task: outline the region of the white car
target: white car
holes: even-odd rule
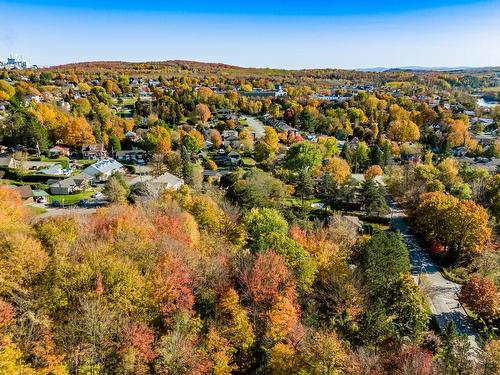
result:
[[[95,193],[90,197],[93,198],[103,198],[104,196],[101,192],[97,192]]]

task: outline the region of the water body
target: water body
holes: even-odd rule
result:
[[[486,107],[491,108],[495,106],[500,105],[500,102],[494,101],[486,101],[484,98],[480,97],[477,100],[477,105],[481,107]]]

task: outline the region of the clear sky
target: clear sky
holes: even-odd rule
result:
[[[0,0],[0,59],[4,61],[10,53],[22,55],[32,63],[42,65],[52,65],[72,62],[101,60],[150,61],[178,59],[225,63],[243,66],[289,68],[313,68],[330,67],[349,68],[419,66],[500,66],[500,0],[360,0],[356,1],[342,0],[299,1],[295,0],[234,0],[228,1],[206,0],[149,0],[115,0],[109,1],[79,0]]]

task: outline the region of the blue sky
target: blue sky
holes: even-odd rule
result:
[[[389,67],[414,65],[427,66],[481,66],[500,65],[500,1],[458,0],[435,1],[427,0],[331,1],[265,0],[202,1],[196,0],[131,1],[127,0],[97,1],[50,0],[42,1],[25,0],[9,1],[0,0],[0,59],[4,59],[11,53],[23,54],[32,64],[49,65],[80,61],[101,60],[145,61],[175,59],[182,59],[233,64],[243,66],[298,68],[330,67],[351,68],[384,66]]]

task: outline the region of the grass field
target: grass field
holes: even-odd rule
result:
[[[69,158],[64,156],[62,156],[55,158],[50,158],[42,155],[40,158],[40,161],[45,162],[51,162],[60,163],[69,162]]]
[[[121,100],[122,98],[121,104],[118,99],[119,98],[113,98],[113,104],[118,105],[124,106],[129,105],[134,105],[137,100],[137,98],[135,97],[122,97]]]
[[[47,209],[41,207],[31,206],[27,206],[28,211],[35,215],[39,215],[47,212]]]
[[[86,191],[78,193],[67,195],[51,195],[49,200],[51,204],[55,199],[65,206],[73,205],[78,203],[80,200],[85,199],[89,199],[94,192],[92,191]]]

